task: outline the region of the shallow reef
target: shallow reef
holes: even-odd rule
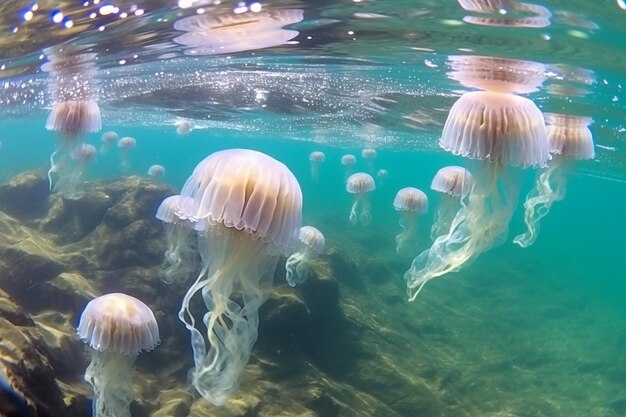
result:
[[[467,272],[451,292],[442,292],[435,283],[429,296],[409,305],[400,273],[411,259],[397,259],[392,234],[387,241],[373,237],[381,230],[353,231],[329,218],[316,219],[328,226],[328,251],[315,262],[313,276],[301,286],[290,288],[285,281],[284,259],[276,270],[273,293],[260,310],[259,336],[238,393],[219,409],[188,392],[185,379],[192,364],[188,334],[176,316],[188,282],[165,285],[158,278],[166,246],[162,224],[153,217],[161,201],[175,191],[155,181],[139,177],[128,177],[109,182],[90,182],[82,198],[76,201],[49,194],[43,172],[24,172],[0,187],[0,364],[14,387],[31,403],[33,415],[64,417],[90,414],[91,388],[81,379],[89,361],[89,353],[74,331],[81,310],[95,296],[109,292],[123,292],[141,299],[154,311],[161,330],[162,343],[155,351],[138,356],[134,381],[135,400],[130,407],[133,417],[259,417],[282,416],[318,417],[379,416],[555,416],[600,415],[612,417],[623,415],[625,399],[619,387],[626,379],[623,365],[605,373],[614,352],[591,344],[566,351],[572,331],[582,332],[594,322],[573,325],[593,306],[564,289],[562,302],[541,304],[540,291],[530,294],[536,307],[529,317],[530,300],[511,310],[509,297],[519,296],[489,290],[500,277]],[[512,264],[508,278],[514,288],[527,292],[522,276],[534,273],[526,267]],[[543,329],[531,330],[532,314],[543,316]],[[616,349],[624,333],[615,332],[615,340],[604,340]],[[586,351],[596,350],[603,354],[592,361]],[[372,253],[362,253],[360,246],[378,248]],[[565,375],[572,377],[559,388],[559,380]],[[483,270],[479,261],[473,271]],[[607,319],[607,329],[615,324]],[[608,375],[600,384],[597,378]]]

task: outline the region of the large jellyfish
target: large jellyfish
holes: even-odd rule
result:
[[[70,47],[64,48],[57,48],[49,48],[44,51],[48,60],[41,68],[45,72],[49,72],[48,83],[49,89],[53,104],[46,122],[46,128],[59,133],[56,149],[50,157],[50,167],[48,174],[50,190],[61,194],[69,198],[78,198],[74,187],[78,184],[73,179],[80,176],[76,171],[82,168],[74,157],[84,142],[84,134],[88,132],[98,132],[101,128],[101,117],[99,107],[96,100],[96,87],[94,77],[96,70],[94,62],[97,54],[89,53],[80,54]]]
[[[428,212],[428,199],[425,193],[418,189],[413,187],[407,187],[399,190],[396,195],[393,205],[395,210],[401,213],[400,225],[403,230],[396,237],[396,251],[399,252],[407,248],[409,242],[415,238],[417,229],[417,221],[418,215]]]
[[[319,180],[319,172],[320,166],[325,160],[325,154],[320,151],[315,151],[310,153],[309,158],[311,173],[311,177],[315,180]]]
[[[185,204],[181,203],[181,199],[188,199],[190,198],[176,195],[165,198],[157,210],[156,218],[162,221],[166,236],[167,248],[165,253],[163,266],[160,276],[161,281],[167,284],[178,282],[183,283],[197,270],[195,266],[197,255],[195,232],[190,222],[179,218],[175,213],[177,209]],[[190,204],[189,200],[186,204]]]
[[[77,331],[79,337],[92,348],[92,358],[84,377],[94,390],[92,417],[131,417],[129,406],[133,400],[132,367],[138,354],[143,351],[153,350],[160,342],[158,325],[151,309],[138,299],[122,293],[111,293],[94,299],[88,303],[81,316]]]
[[[341,159],[341,163],[344,168],[344,180],[348,180],[347,179],[352,173],[353,167],[356,163],[356,157],[352,154],[344,154]]]
[[[451,108],[440,139],[440,146],[449,152],[469,159],[474,181],[472,188],[462,201],[461,207],[454,217],[448,233],[437,238],[430,247],[415,258],[410,269],[405,273],[410,301],[414,299],[427,282],[450,272],[458,271],[461,267],[506,238],[509,223],[516,206],[523,176],[523,168],[545,166],[550,157],[543,114],[531,100],[513,94],[477,91],[463,94]]]
[[[362,225],[368,225],[371,221],[369,194],[376,189],[374,180],[370,174],[360,172],[351,175],[346,182],[346,191],[351,194],[354,194],[354,199],[349,217],[350,222],[354,225],[359,221],[360,221]]]
[[[576,160],[594,159],[595,155],[593,137],[589,127],[592,122],[592,118],[577,116],[554,114],[546,114],[547,133],[550,149],[553,157],[547,169],[538,174],[534,187],[528,194],[524,203],[525,213],[524,219],[528,231],[515,237],[513,242],[524,248],[533,244],[538,237],[539,229],[539,221],[548,214],[553,203],[565,199],[567,183],[567,172]]]
[[[431,189],[442,194],[441,200],[436,211],[434,223],[431,228],[431,237],[434,241],[437,237],[448,233],[453,219],[461,206],[461,199],[471,190],[472,180],[471,173],[463,167],[455,166],[447,166],[439,170],[434,177],[431,184]]]
[[[252,347],[258,335],[258,310],[271,292],[273,274],[280,254],[291,254],[298,248],[301,223],[302,194],[296,178],[286,166],[265,154],[250,150],[234,149],[217,152],[201,161],[183,187],[180,196],[191,200],[181,202],[177,214],[181,219],[191,221],[198,234],[198,244],[203,263],[201,272],[184,297],[179,317],[190,332],[195,366],[190,373],[192,384],[203,397],[215,405],[222,405],[238,388],[243,370],[250,357]],[[208,311],[201,316],[206,330],[203,334],[201,325],[197,324],[198,315],[191,307],[192,298],[200,293]]]
[[[325,240],[323,234],[317,228],[310,226],[303,226],[300,230],[299,236],[301,244],[298,251],[290,255],[285,264],[286,272],[286,280],[291,287],[293,287],[306,281],[310,271],[310,263],[313,258],[323,252],[325,245]]]

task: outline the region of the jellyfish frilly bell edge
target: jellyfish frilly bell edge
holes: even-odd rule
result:
[[[310,263],[313,258],[323,252],[325,245],[325,239],[323,235],[317,228],[310,226],[303,226],[300,230],[300,236],[301,248],[296,252],[290,255],[285,264],[286,274],[286,280],[291,287],[295,287],[298,284],[304,283],[308,277],[310,269]]]
[[[528,193],[524,206],[525,211],[524,218],[527,231],[515,237],[513,242],[524,248],[531,246],[537,239],[539,232],[539,221],[548,214],[554,202],[563,200],[566,194],[567,182],[566,171],[577,160],[593,159],[595,156],[593,136],[589,128],[592,118],[585,117],[555,114],[546,114],[546,121],[548,125],[547,135],[551,153],[553,157],[547,169],[539,173],[535,182],[534,188]]]
[[[415,237],[417,229],[417,219],[418,215],[428,212],[428,199],[425,193],[418,189],[413,187],[406,187],[398,191],[394,200],[393,206],[396,211],[400,212],[402,217],[400,223],[402,230],[396,237],[396,251],[400,252],[407,247],[409,242]]]
[[[262,153],[250,150],[234,149],[214,153],[199,163],[181,191],[181,197],[187,199],[178,207],[177,216],[190,221],[198,234],[198,244],[202,262],[202,269],[197,279],[189,289],[183,300],[179,317],[190,332],[195,367],[190,372],[192,386],[207,400],[215,405],[222,405],[238,388],[243,370],[248,361],[258,333],[258,309],[268,297],[271,290],[273,275],[280,254],[290,254],[298,249],[301,223],[302,193],[295,177],[285,165]],[[197,317],[190,306],[191,299],[200,292],[207,310],[201,317],[205,327],[196,325]]]
[[[181,196],[176,195],[165,198],[157,210],[156,218],[162,221],[166,236],[167,248],[164,257],[164,261],[161,269],[160,276],[161,281],[167,284],[171,284],[175,282],[181,283],[187,280],[195,269],[196,256],[194,241],[194,231],[191,225],[188,221],[180,219],[175,212],[180,203]]]
[[[346,181],[346,191],[349,193],[354,195],[354,200],[349,217],[349,220],[354,226],[359,220],[362,225],[367,225],[371,222],[370,205],[368,194],[376,189],[374,180],[371,175],[360,172],[351,175]]]
[[[449,232],[437,238],[430,247],[415,258],[410,269],[405,273],[410,301],[414,300],[425,284],[430,280],[448,273],[457,271],[464,265],[506,238],[509,223],[516,206],[523,176],[523,168],[534,167],[544,167],[550,158],[543,115],[531,100],[513,94],[477,91],[463,94],[451,108],[440,139],[440,146],[453,154],[467,158],[468,169],[473,175],[473,186],[462,198],[460,208],[453,220]]]
[[[92,359],[83,377],[94,389],[92,416],[97,417],[130,417],[130,405],[133,399],[132,376],[132,366],[138,354],[143,351],[151,351],[160,343],[159,330],[155,317],[149,307],[136,298],[120,293],[113,293],[98,297],[89,302],[81,316],[77,331],[79,338],[92,348]]]

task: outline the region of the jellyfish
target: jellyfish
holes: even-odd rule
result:
[[[534,187],[527,195],[524,205],[525,212],[524,219],[527,228],[526,232],[515,237],[513,242],[525,249],[536,241],[539,233],[539,221],[548,214],[553,203],[565,199],[567,183],[567,172],[576,160],[592,159],[595,157],[593,136],[588,126],[593,122],[591,118],[578,116],[555,114],[546,114],[547,133],[550,149],[553,157],[547,169],[539,172]]]
[[[176,133],[181,136],[183,136],[187,135],[191,132],[192,128],[192,125],[190,121],[186,120],[180,120],[175,123],[176,128]]]
[[[400,225],[403,230],[396,237],[396,250],[398,253],[405,249],[410,241],[415,238],[417,229],[417,221],[418,215],[428,212],[428,199],[425,193],[416,188],[411,187],[407,187],[399,190],[396,195],[393,205],[395,210],[400,212],[402,217],[400,221]]]
[[[376,186],[373,178],[368,174],[360,172],[351,175],[346,182],[346,191],[351,194],[354,194],[354,199],[349,218],[351,224],[355,225],[359,220],[362,225],[368,225],[371,221],[369,193],[375,190]]]
[[[130,405],[133,399],[132,367],[139,352],[153,350],[160,342],[158,325],[153,313],[147,305],[132,296],[120,293],[111,293],[96,298],[89,302],[81,315],[77,331],[79,338],[92,348],[92,358],[84,377],[94,390],[92,413],[92,417],[130,417]]]
[[[533,102],[527,98],[506,93],[476,91],[463,94],[451,108],[440,139],[440,146],[445,150],[469,159],[470,171],[473,175],[473,185],[461,202],[461,206],[455,216],[448,232],[435,240],[430,248],[418,255],[405,275],[410,301],[414,300],[427,282],[450,272],[459,271],[464,265],[506,238],[509,223],[516,207],[525,167],[544,167],[550,158],[543,115]]]
[[[300,230],[299,236],[301,244],[298,251],[290,255],[285,264],[286,272],[286,279],[289,285],[293,287],[306,281],[310,272],[310,263],[313,258],[323,252],[325,244],[325,240],[323,234],[317,228],[310,226],[303,226]]]
[[[344,168],[344,174],[345,172],[344,180],[348,180],[347,179],[352,173],[353,166],[356,164],[356,158],[354,155],[350,154],[344,154],[341,159],[341,163]]]
[[[106,131],[101,137],[101,146],[99,151],[101,155],[107,155],[118,140],[118,136],[116,132],[110,131]]]
[[[191,383],[203,398],[220,407],[238,388],[242,373],[258,335],[258,310],[270,294],[274,272],[280,254],[290,254],[298,249],[301,223],[302,193],[296,178],[287,167],[278,161],[260,152],[243,149],[232,149],[213,153],[199,163],[183,187],[180,198],[190,199],[181,202],[175,214],[181,219],[190,221],[198,234],[198,243],[203,269],[184,297],[179,317],[191,334],[191,343],[195,365],[190,374]],[[208,311],[201,316],[191,310],[191,300],[200,293]],[[197,323],[200,316],[203,325]]]
[[[545,27],[550,25],[551,12],[545,7],[530,3],[520,2],[513,0],[457,0],[460,6],[467,11],[497,15],[498,17],[466,16],[463,20],[468,23],[487,26],[518,27],[527,27],[538,28]],[[505,18],[500,17],[507,14],[510,10],[521,17]]]
[[[431,189],[442,194],[441,200],[437,209],[435,216],[435,220],[431,228],[431,239],[435,241],[437,237],[447,234],[454,218],[461,205],[461,199],[471,190],[472,180],[471,173],[463,167],[455,166],[447,166],[439,170],[434,177],[431,184]]]
[[[129,155],[131,150],[135,149],[136,145],[136,140],[131,137],[123,137],[118,140],[117,145],[120,151],[120,170],[123,172],[127,172],[131,167]]]
[[[375,164],[375,160],[377,156],[377,153],[375,149],[371,148],[364,148],[361,153],[362,158],[366,161],[369,173],[373,173],[374,172]]]
[[[101,117],[99,107],[97,103],[95,78],[96,68],[94,62],[97,54],[89,53],[78,53],[74,48],[68,47],[63,49],[59,48],[48,48],[43,51],[49,61],[40,68],[45,72],[49,73],[48,80],[49,91],[52,99],[52,108],[47,118],[46,125],[47,130],[59,132],[56,148],[50,157],[50,168],[48,172],[49,185],[51,192],[58,192],[63,195],[76,195],[74,187],[78,184],[71,179],[77,176],[75,170],[79,168],[74,162],[72,157],[84,142],[84,134],[90,132],[98,132],[101,128]]]
[[[83,195],[78,190],[79,186],[82,182],[83,177],[89,165],[91,165],[96,159],[97,152],[95,147],[92,145],[83,143],[80,147],[76,148],[71,155],[71,163],[75,166],[71,171],[71,175],[60,178],[58,183],[57,183],[60,188],[67,190],[64,195],[67,199],[78,199]],[[69,182],[69,184],[65,184],[65,182]]]
[[[319,170],[320,166],[325,160],[325,154],[320,151],[313,151],[309,156],[310,165],[311,171],[311,177],[315,180],[319,180]]]
[[[188,197],[182,197],[178,195],[166,197],[157,209],[156,218],[163,222],[166,237],[167,247],[160,276],[161,281],[167,284],[171,284],[175,282],[184,283],[196,270],[195,266],[197,255],[197,249],[195,243],[195,232],[190,221],[180,219],[175,213],[179,206],[184,206],[180,199],[187,199],[187,204],[191,203]]]
[[[384,169],[379,169],[377,172],[377,177],[379,186],[383,187],[386,180],[389,176],[389,174],[388,170]]]
[[[156,164],[151,166],[150,166],[147,172],[148,175],[155,178],[162,178],[165,176],[166,172],[165,168],[161,165]]]

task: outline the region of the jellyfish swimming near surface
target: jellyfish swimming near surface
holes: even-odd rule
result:
[[[122,172],[126,172],[130,169],[131,165],[130,160],[130,152],[136,148],[136,140],[131,137],[123,137],[118,140],[117,145],[119,149],[120,165],[120,169]]]
[[[303,226],[300,230],[299,237],[301,244],[298,251],[290,255],[285,264],[286,272],[286,280],[291,287],[295,287],[298,284],[304,283],[307,279],[310,273],[311,261],[313,259],[324,251],[325,243],[325,239],[322,233],[316,228],[312,226]]]
[[[344,180],[348,180],[347,179],[352,173],[353,167],[356,163],[357,161],[356,157],[352,154],[346,154],[342,156],[341,160],[341,164],[344,168]]]
[[[108,131],[103,133],[101,137],[101,146],[99,151],[101,155],[107,155],[111,150],[118,140],[118,136],[116,132],[112,131]]]
[[[440,169],[433,178],[430,188],[442,194],[441,199],[436,211],[434,222],[431,228],[431,237],[433,241],[439,236],[447,234],[454,218],[461,206],[461,199],[470,191],[472,184],[472,174],[466,169],[459,166],[448,166]]]
[[[148,175],[154,178],[162,178],[165,176],[166,172],[165,168],[161,165],[157,164],[150,166],[147,172]]]
[[[92,387],[94,392],[92,410],[92,417],[130,417],[130,405],[134,397],[132,383],[132,367],[138,354],[143,351],[150,351],[156,348],[160,341],[158,325],[152,311],[141,301],[131,296],[120,293],[111,293],[96,298],[89,302],[81,315],[77,331],[79,338],[92,348],[91,362],[86,370],[84,378]]]
[[[183,136],[187,135],[191,132],[192,128],[192,125],[190,121],[186,120],[180,120],[175,123],[176,131],[176,133],[181,136]]]
[[[97,54],[91,53],[78,53],[77,49],[68,46],[63,48],[59,47],[48,48],[43,51],[49,61],[42,65],[41,69],[49,74],[48,79],[48,87],[52,101],[52,108],[47,118],[46,125],[47,130],[59,132],[56,148],[50,157],[50,168],[48,172],[49,185],[51,192],[58,192],[64,196],[77,196],[76,190],[72,188],[78,183],[70,179],[79,176],[76,172],[80,168],[73,156],[84,143],[84,135],[89,132],[98,132],[101,128],[101,116],[96,95],[97,86],[95,82],[96,67],[94,63]]]
[[[191,384],[204,398],[215,405],[222,405],[238,388],[243,370],[249,359],[258,334],[258,310],[268,297],[272,287],[273,275],[280,254],[289,255],[298,249],[301,223],[302,193],[296,178],[284,164],[260,152],[243,149],[231,149],[211,154],[198,164],[181,191],[181,203],[176,211],[178,218],[189,221],[198,234],[198,244],[203,269],[184,297],[179,317],[190,332],[195,367],[190,372]],[[191,302],[196,294],[201,295],[207,310],[205,314],[194,313]]]
[[[576,160],[587,160],[595,157],[593,136],[589,128],[593,120],[588,117],[549,113],[544,115],[547,123],[547,135],[552,159],[548,166],[548,168],[538,173],[533,189],[528,193],[524,206],[525,211],[524,218],[527,229],[526,232],[515,237],[513,242],[524,248],[528,247],[534,243],[538,237],[540,220],[548,214],[553,204],[565,198],[567,183],[567,173]]]
[[[354,225],[360,221],[362,225],[368,225],[371,221],[369,194],[376,189],[374,180],[370,174],[360,172],[351,175],[346,182],[346,191],[349,193],[354,195],[354,199],[349,217],[350,222]]]
[[[447,233],[438,237],[429,248],[416,257],[405,275],[410,301],[414,300],[427,282],[450,272],[459,271],[463,266],[506,238],[509,223],[516,207],[525,167],[545,167],[550,158],[544,118],[541,112],[530,99],[508,93],[475,91],[463,94],[452,106],[442,132],[439,146],[453,154],[468,158],[469,168],[474,180],[471,189],[463,199]]]
[[[388,170],[384,169],[379,169],[377,172],[377,178],[379,186],[383,187],[387,178],[389,177],[389,173]]]
[[[171,284],[175,282],[183,283],[197,270],[196,266],[197,258],[196,234],[191,223],[187,220],[183,220],[176,215],[176,211],[181,207],[191,203],[188,197],[182,197],[179,195],[174,195],[163,200],[157,210],[156,218],[162,221],[166,236],[167,248],[164,256],[164,260],[160,276],[160,280],[167,284]],[[186,203],[180,201],[186,199]]]
[[[320,151],[315,151],[310,153],[309,158],[311,173],[311,177],[315,180],[319,180],[319,172],[320,166],[325,160],[325,154]]]
[[[375,167],[375,161],[377,156],[377,152],[375,149],[371,148],[364,148],[361,153],[361,157],[366,161],[368,169],[369,172],[373,174]]]
[[[398,191],[394,200],[393,205],[395,210],[401,213],[400,227],[404,230],[396,236],[396,250],[398,253],[407,248],[409,242],[416,237],[418,215],[428,212],[428,198],[424,192],[414,187],[405,187]]]

